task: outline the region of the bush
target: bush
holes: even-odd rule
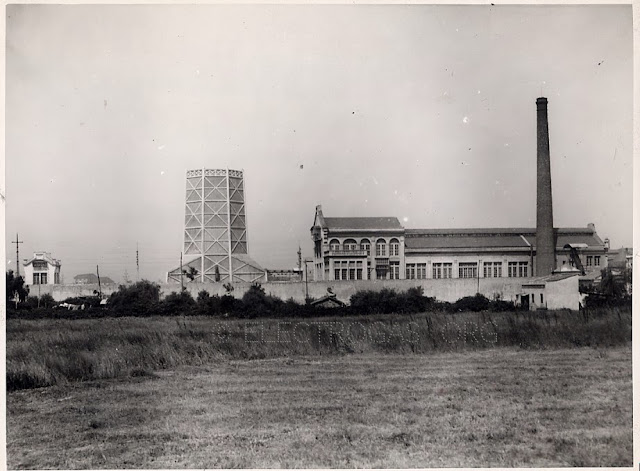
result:
[[[173,292],[168,295],[161,301],[160,305],[162,313],[166,315],[185,315],[192,314],[192,312],[196,306],[196,302],[187,290],[184,290],[179,293]]]
[[[424,312],[433,309],[436,305],[435,299],[424,296],[422,286],[409,288],[406,292],[397,292],[391,289],[385,288],[380,291],[359,291],[350,297],[351,313],[364,314],[401,313],[413,313]]]
[[[221,298],[217,295],[212,296],[205,290],[201,290],[198,294],[196,300],[196,313],[200,315],[209,315],[213,316],[221,314]]]
[[[108,303],[110,310],[117,315],[130,315],[135,316],[146,315],[150,315],[158,312],[160,301],[160,286],[147,280],[143,280],[128,286],[120,285],[118,290],[110,295]]]
[[[514,303],[510,301],[505,301],[498,299],[489,301],[489,310],[495,312],[515,311],[516,307]]]
[[[257,283],[253,283],[242,298],[242,309],[238,314],[242,317],[247,317],[251,318],[260,317],[265,317],[271,315],[277,315],[279,310],[278,308],[284,303],[278,298],[266,294],[263,287]]]
[[[9,270],[6,274],[6,307],[16,307],[21,302],[26,301],[29,294],[29,287],[24,284],[24,280],[22,276],[15,276],[13,270]]]
[[[474,296],[470,296],[464,297],[455,302],[452,306],[452,311],[468,311],[477,312],[489,309],[490,303],[489,299],[479,293]]]
[[[41,295],[39,299],[40,301],[40,307],[45,308],[45,309],[54,307],[57,303],[56,302],[52,295],[48,293],[44,293],[46,294]]]

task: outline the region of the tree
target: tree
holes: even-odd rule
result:
[[[13,270],[9,270],[6,275],[6,302],[8,307],[12,301],[15,303],[15,307],[17,310],[18,303],[26,300],[29,294],[29,287],[24,285],[24,280],[22,276],[15,276]]]
[[[112,310],[120,314],[137,315],[146,315],[154,313],[158,308],[160,297],[160,286],[147,280],[143,280],[128,286],[120,285],[118,291],[112,293],[109,299],[109,305]]]
[[[601,271],[601,281],[598,290],[600,294],[609,298],[622,298],[628,295],[627,288],[630,284],[632,279],[631,269],[624,269],[618,274],[614,274],[611,269],[606,268]]]
[[[196,302],[188,291],[184,290],[179,293],[173,292],[166,296],[161,302],[162,312],[166,315],[185,315],[190,313],[195,306]]]
[[[187,278],[191,281],[194,281],[199,272],[198,271],[195,267],[191,266],[188,271],[186,270],[183,271],[183,272]]]

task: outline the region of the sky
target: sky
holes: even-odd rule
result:
[[[30,258],[34,251],[47,251],[62,262],[63,282],[96,269],[118,282],[137,278],[135,258],[139,248],[140,278],[163,282],[167,271],[178,266],[183,245],[185,170],[206,167],[244,170],[249,254],[266,269],[294,268],[299,245],[305,257],[313,255],[310,234],[316,204],[321,204],[325,216],[395,216],[408,228],[535,227],[536,97],[549,99],[549,126],[555,227],[584,227],[593,222],[601,238],[609,237],[612,248],[632,245],[633,71],[631,6],[264,5],[7,5],[5,139],[6,267],[15,270],[15,236],[19,232],[21,259]]]

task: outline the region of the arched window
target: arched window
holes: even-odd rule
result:
[[[351,239],[348,239],[344,241],[343,246],[344,250],[347,251],[352,251],[357,250],[357,244],[355,240]]]
[[[338,239],[332,239],[330,242],[330,250],[332,251],[336,251],[340,249],[340,243]]]
[[[362,239],[360,243],[360,249],[362,250],[366,250],[367,256],[369,256],[371,247],[370,246],[370,241],[367,239]]]
[[[385,257],[386,255],[386,241],[383,239],[378,239],[376,242],[376,256]]]
[[[394,238],[390,241],[389,249],[390,255],[391,256],[399,256],[399,247],[400,245],[398,239]]]

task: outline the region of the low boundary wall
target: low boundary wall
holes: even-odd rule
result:
[[[299,302],[304,302],[307,288],[310,297],[317,299],[326,295],[328,287],[335,293],[338,299],[347,303],[356,291],[369,290],[378,291],[387,288],[403,291],[413,287],[422,286],[425,296],[434,297],[440,301],[454,302],[462,297],[474,295],[478,292],[491,299],[498,297],[506,301],[515,301],[516,295],[522,293],[522,284],[528,282],[531,278],[477,278],[475,279],[436,279],[414,280],[374,280],[295,282],[266,282],[261,284],[266,293],[286,300],[291,298]],[[41,285],[40,294],[50,293],[57,302],[70,297],[93,295],[98,286],[92,285]],[[205,290],[212,295],[224,295],[226,291],[221,283],[205,283],[189,282],[184,285],[195,299],[199,291]],[[241,298],[251,285],[250,283],[234,283],[232,295],[237,298]],[[180,284],[160,284],[162,295],[180,291]],[[102,293],[108,295],[119,289],[117,285],[102,286]],[[38,296],[38,288],[35,286],[30,286],[30,295]]]

